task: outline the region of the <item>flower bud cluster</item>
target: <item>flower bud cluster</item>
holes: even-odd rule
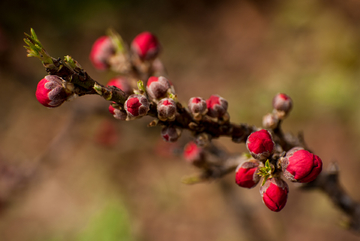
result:
[[[194,120],[199,121],[206,115],[211,118],[215,120],[219,120],[221,118],[222,120],[226,119],[227,121],[228,112],[227,114],[228,103],[225,99],[217,95],[213,95],[208,98],[210,99],[205,100],[200,97],[193,97],[189,100],[188,105],[189,112],[191,113],[194,119]]]
[[[260,194],[265,205],[271,210],[277,212],[283,209],[287,201],[287,197],[289,192],[289,188],[287,184],[280,175],[291,181],[303,183],[314,181],[321,171],[322,167],[322,162],[319,157],[300,147],[296,147],[288,151],[285,156],[281,157],[274,155],[275,145],[270,132],[264,129],[254,132],[249,135],[246,144],[247,148],[254,159],[250,159],[240,164],[236,170],[235,181],[239,186],[247,188],[252,188],[257,185],[262,177],[263,180],[260,189]]]

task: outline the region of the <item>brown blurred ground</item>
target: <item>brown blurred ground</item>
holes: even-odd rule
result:
[[[0,99],[0,162],[9,167],[0,169],[0,241],[67,240],[148,240],[164,241],[202,240],[213,241],[250,240],[249,233],[237,220],[234,210],[225,198],[219,182],[187,186],[180,183],[181,177],[197,171],[169,151],[179,147],[161,141],[159,128],[148,129],[146,125],[152,119],[146,118],[132,122],[116,122],[107,111],[107,103],[95,96],[79,98],[56,109],[47,109],[38,104],[34,96],[37,82],[46,74],[38,60],[27,58],[22,42],[23,34],[33,27],[45,47],[53,56],[72,55],[97,80],[105,83],[115,74],[96,71],[89,62],[88,55],[93,41],[112,26],[129,42],[140,31],[150,30],[158,36],[164,48],[161,58],[168,69],[169,77],[175,85],[179,97],[184,103],[192,96],[206,97],[217,93],[230,101],[229,112],[233,121],[260,125],[262,116],[271,110],[271,99],[277,92],[285,92],[293,98],[294,110],[284,125],[284,130],[294,132],[303,131],[308,145],[323,159],[325,167],[332,161],[339,162],[342,185],[357,201],[360,197],[357,185],[360,153],[360,99],[359,93],[360,65],[360,10],[358,1],[263,1],[167,1],[38,1],[34,3],[17,0],[0,2],[0,82],[3,89]],[[259,225],[259,231],[267,234],[269,240],[359,240],[357,236],[341,227],[344,217],[322,193],[302,193],[291,183],[288,204],[281,213],[272,213],[262,203],[257,188],[250,190],[239,189],[233,183],[234,176],[230,175],[223,181],[232,184],[233,194],[239,201],[239,208],[248,207]],[[244,145],[233,144],[230,140],[223,138],[216,142],[232,152],[245,151]],[[109,141],[98,133],[103,129],[115,133]],[[16,196],[11,190],[15,186]]]

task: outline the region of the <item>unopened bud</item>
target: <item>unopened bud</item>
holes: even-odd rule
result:
[[[295,147],[290,150],[286,153],[285,157],[281,159],[281,164],[284,176],[290,180],[296,182],[306,183],[315,180],[320,173],[322,169],[322,162],[319,157],[300,147]]]
[[[146,90],[150,98],[154,100],[167,97],[167,95],[169,88],[171,91],[171,85],[168,79],[162,76],[159,77],[151,76],[148,80],[146,87]]]
[[[39,102],[43,105],[50,108],[56,107],[60,106],[63,102],[67,100],[70,95],[63,86],[62,84],[62,80],[59,76],[53,75],[47,75],[38,83],[36,91],[36,97]]]
[[[190,163],[197,163],[202,161],[203,159],[204,153],[203,148],[199,147],[195,142],[191,141],[184,147],[184,150],[183,155],[185,160]]]
[[[286,182],[280,178],[270,178],[268,179],[267,179],[264,185],[260,187],[260,194],[265,205],[272,211],[277,212],[281,211],[284,207],[287,201],[287,197],[289,192],[289,190],[288,186]]]
[[[199,97],[192,97],[189,101],[188,106],[189,110],[193,115],[196,120],[202,119],[201,118],[201,116],[206,114],[208,110],[207,109],[207,105],[205,100]]]
[[[253,160],[249,160],[242,163],[237,167],[236,172],[235,180],[238,185],[245,188],[251,188],[255,187],[260,180],[260,176],[258,174],[259,166],[260,162],[258,160],[252,159]]]
[[[145,116],[149,110],[149,103],[146,97],[142,95],[141,95],[134,94],[129,96],[124,105],[124,107],[127,113],[129,118],[132,119],[140,117]]]
[[[266,114],[263,118],[263,122],[262,123],[264,128],[268,129],[272,129],[276,128],[279,122],[279,120],[276,115],[269,113],[270,114]]]
[[[148,60],[153,59],[157,57],[159,53],[161,48],[160,43],[159,43],[157,38],[152,33],[148,32],[143,32],[136,36],[132,42],[131,47],[132,51],[136,54],[138,55],[141,60]]]
[[[161,134],[163,139],[168,142],[174,142],[178,140],[178,139],[181,135],[181,129],[177,128],[173,126],[166,126],[162,128]]]
[[[225,99],[217,95],[213,95],[208,99],[206,100],[207,108],[208,110],[207,115],[214,118],[219,118],[223,116],[227,113],[228,103]]]
[[[283,118],[284,117],[291,111],[292,107],[292,102],[291,98],[287,95],[282,93],[278,93],[273,99],[273,103],[272,101],[273,107],[278,113],[279,111],[279,118]]]
[[[267,130],[263,129],[258,131],[257,131],[250,134],[246,142],[246,144],[247,148],[252,156],[256,159],[262,161],[266,160],[273,152],[274,148],[274,143],[272,139],[271,135]]]
[[[118,76],[110,80],[107,84],[107,86],[114,86],[118,88],[127,94],[132,94],[133,92],[133,90],[130,85],[128,79],[122,76]]]
[[[157,105],[158,116],[159,120],[164,121],[168,120],[171,121],[175,120],[176,110],[176,105],[175,101],[169,98],[163,98],[165,99],[161,99]]]
[[[127,113],[125,111],[115,108],[110,104],[109,107],[109,111],[114,117],[115,118],[121,120],[126,120],[127,116]]]
[[[102,70],[108,69],[110,67],[109,62],[110,58],[115,54],[115,47],[110,37],[106,36],[101,36],[103,37],[98,38],[93,45],[89,57],[95,68]]]

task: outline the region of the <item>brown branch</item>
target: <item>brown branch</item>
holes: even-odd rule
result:
[[[327,170],[322,172],[314,181],[303,185],[300,189],[307,190],[320,190],[328,196],[331,200],[334,205],[342,211],[349,216],[348,228],[355,231],[360,233],[360,203],[354,200],[344,189],[341,185],[339,181],[339,172],[337,164],[331,163]]]

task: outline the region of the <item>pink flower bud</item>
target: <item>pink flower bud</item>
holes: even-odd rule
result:
[[[131,47],[133,51],[133,52],[137,54],[141,60],[147,60],[156,58],[159,53],[161,48],[160,44],[155,36],[149,32],[143,32],[136,36],[132,42]]]
[[[246,161],[242,163],[237,167],[236,171],[235,180],[237,184],[241,187],[248,188],[252,188],[256,186],[260,179],[260,177],[258,174],[258,169],[260,162],[257,160],[251,159],[253,160]]]
[[[133,90],[130,85],[128,79],[122,76],[118,76],[110,80],[107,84],[107,86],[114,86],[118,88],[124,92],[128,94],[132,94],[133,92]]]
[[[190,111],[194,116],[195,117],[202,116],[200,115],[205,115],[207,112],[207,105],[205,100],[199,97],[193,97],[189,100],[188,107]]]
[[[142,95],[134,94],[129,96],[124,105],[125,109],[127,113],[130,118],[134,118],[145,116],[149,110],[149,103],[146,97],[145,97]]]
[[[290,111],[292,108],[292,102],[291,98],[287,95],[282,93],[278,93],[273,99],[273,107],[275,110],[284,112],[285,115],[290,112]]]
[[[172,121],[175,120],[176,108],[176,104],[174,100],[169,98],[165,98],[160,100],[157,106],[158,116],[159,120],[164,121],[168,120]]]
[[[165,98],[169,89],[171,89],[171,85],[168,79],[162,76],[158,77],[153,76],[148,79],[148,80],[146,88],[148,94],[151,99],[156,99]]]
[[[192,141],[188,143],[184,148],[183,156],[186,161],[190,163],[199,162],[203,159],[203,157],[204,153],[202,148],[198,146],[197,145],[195,142]]]
[[[296,147],[288,151],[284,158],[281,159],[281,164],[284,176],[290,180],[295,182],[299,182],[303,183],[310,182],[316,179],[316,178],[320,173],[322,169],[322,162],[319,157],[300,147]]]
[[[115,48],[113,43],[110,38],[111,37],[105,36],[101,36],[103,37],[98,38],[93,45],[89,57],[95,68],[99,69],[100,70],[104,70],[110,67],[109,62],[110,57],[114,55],[115,51]]]
[[[181,129],[173,127],[174,126],[166,126],[162,128],[161,134],[163,139],[168,142],[173,142],[177,141],[181,134]]]
[[[226,114],[228,106],[228,102],[224,99],[221,97],[217,95],[213,95],[208,99],[206,101],[208,111],[207,114],[208,115],[211,117],[217,118],[221,117]]]
[[[254,158],[262,161],[267,159],[273,152],[274,147],[274,143],[272,139],[271,135],[267,130],[263,129],[258,131],[257,131],[250,134],[246,142],[247,149],[248,149],[250,153]]]
[[[39,102],[43,105],[50,108],[59,106],[65,101],[66,101],[69,95],[66,91],[62,84],[62,80],[59,76],[53,75],[47,75],[38,83],[36,93],[36,97]]]
[[[114,117],[115,118],[121,120],[126,120],[127,116],[127,113],[124,111],[122,111],[113,107],[112,105],[109,105],[109,111]]]
[[[289,192],[289,190],[288,186],[286,182],[280,178],[268,178],[264,185],[260,187],[260,193],[262,197],[264,204],[272,211],[277,212],[281,211],[284,207],[287,201],[287,197]]]

